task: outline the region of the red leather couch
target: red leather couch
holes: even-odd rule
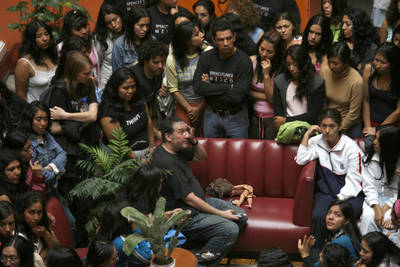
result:
[[[208,158],[200,162],[192,162],[191,166],[196,177],[204,188],[215,178],[226,178],[234,184],[251,184],[254,188],[256,197],[254,200],[252,209],[242,206],[248,215],[247,225],[231,251],[250,252],[259,251],[267,247],[280,247],[288,253],[297,253],[297,240],[310,233],[312,209],[313,189],[315,166],[315,160],[304,166],[298,166],[294,160],[297,150],[297,146],[291,145],[287,146],[279,145],[275,141],[265,140],[223,139],[200,139],[200,143],[203,144],[208,154]]]
[[[200,139],[199,143],[203,144],[208,154],[208,159],[198,162],[190,162],[194,173],[204,189],[213,179],[221,177],[226,178],[234,184],[251,184],[254,188],[256,197],[254,200],[252,209],[242,207],[247,213],[249,218],[246,227],[231,250],[234,252],[255,252],[267,247],[277,246],[289,253],[297,253],[297,240],[310,233],[315,165],[314,161],[304,166],[298,166],[294,160],[297,149],[294,145],[286,146],[278,145],[275,141],[263,140],[225,139]],[[66,217],[62,208],[56,199],[51,198],[47,204],[47,211],[53,214],[56,218],[56,225],[54,231],[62,245],[72,247],[72,237]],[[87,250],[77,251],[81,257],[85,256]]]

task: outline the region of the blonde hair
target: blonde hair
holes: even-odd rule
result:
[[[92,67],[93,65],[90,59],[86,56],[80,51],[71,51],[68,55],[66,61],[64,71],[64,78],[67,80],[68,84],[69,90],[73,97],[77,97],[77,94],[76,89],[78,88],[73,88],[72,83],[76,78],[78,74],[82,72],[88,65]],[[85,92],[89,91],[88,85],[87,83],[82,85]]]

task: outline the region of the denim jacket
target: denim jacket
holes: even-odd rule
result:
[[[126,41],[124,34],[115,40],[112,51],[111,63],[112,65],[112,71],[116,71],[118,69],[122,67],[130,67],[136,63],[137,63],[138,59],[138,55],[134,47],[128,43],[127,39]]]
[[[32,157],[33,161],[38,161],[42,167],[42,172],[45,178],[45,183],[53,188],[57,187],[58,183],[56,177],[61,174],[65,172],[65,166],[67,158],[66,153],[62,148],[55,140],[52,135],[46,132],[43,139],[36,135],[32,135],[30,136],[32,152]],[[43,169],[47,166],[51,166],[54,171],[50,171]]]

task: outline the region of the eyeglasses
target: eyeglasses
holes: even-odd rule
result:
[[[15,263],[18,259],[19,261],[19,257],[17,256],[13,256],[15,255],[10,256],[2,255],[1,258],[1,262],[3,263],[7,263],[9,260],[11,263]]]

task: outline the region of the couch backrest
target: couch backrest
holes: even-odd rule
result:
[[[198,162],[191,162],[192,169],[196,177],[204,188],[212,181],[217,178],[226,178],[231,181],[234,185],[241,184],[249,184],[253,186],[255,190],[255,194],[259,196],[294,198],[297,184],[297,179],[302,167],[297,165],[294,160],[297,150],[297,145],[278,145],[275,141],[267,140],[239,139],[217,139],[209,138],[207,139],[200,139],[208,154],[208,159]]]

